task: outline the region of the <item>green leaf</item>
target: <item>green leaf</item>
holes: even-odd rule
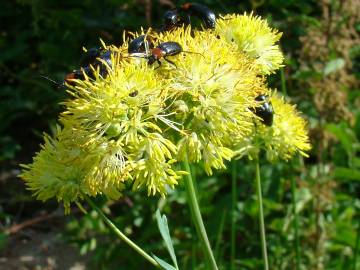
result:
[[[351,180],[360,181],[360,171],[358,170],[348,168],[344,167],[336,167],[334,173],[335,178],[336,178],[339,180]]]
[[[354,157],[352,161],[352,165],[357,168],[360,168],[360,158],[356,157]]]
[[[329,124],[325,126],[325,129],[335,135],[337,139],[341,142],[341,144],[347,153],[350,154],[353,152],[357,141],[356,136],[350,128],[344,123],[339,123],[341,124]]]
[[[314,79],[314,78],[319,79],[322,77],[322,74],[318,72],[314,71],[316,70],[312,70],[308,69],[310,70],[299,70],[294,73],[291,77],[295,79],[303,80]]]
[[[178,266],[176,257],[173,246],[169,231],[166,215],[161,216],[159,209],[156,212],[156,217],[158,225],[159,230],[167,248],[173,262],[176,268],[174,269],[178,269]]]
[[[310,202],[313,197],[309,189],[307,188],[301,188],[297,190],[295,194],[296,206],[296,212],[299,213],[303,210],[304,210],[307,203]]]
[[[323,71],[325,76],[326,76],[341,69],[345,66],[345,60],[342,58],[339,58],[332,60],[327,63]]]
[[[178,268],[176,268],[166,262],[155,255],[152,255],[154,259],[158,262],[161,267],[166,270],[178,270]]]
[[[337,222],[336,227],[336,234],[334,234],[334,238],[333,241],[335,241],[340,244],[354,248],[355,248],[356,242],[356,231],[351,225],[351,224],[343,222]]]

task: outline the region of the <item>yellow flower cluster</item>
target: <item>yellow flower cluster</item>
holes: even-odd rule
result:
[[[265,126],[251,109],[259,105],[255,98],[260,95],[272,95],[266,86],[264,74],[269,74],[281,66],[283,57],[276,43],[281,35],[269,27],[265,21],[251,15],[229,15],[217,20],[216,29],[202,31],[188,28],[179,28],[163,33],[147,32],[155,46],[170,41],[180,43],[183,52],[168,57],[176,66],[160,58],[161,66],[148,64],[148,55],[131,55],[127,53],[128,40],[119,48],[109,46],[104,49],[112,51],[112,66],[108,68],[108,75],[104,78],[95,71],[95,79],[75,80],[75,86],[68,86],[72,98],[64,102],[66,109],[60,116],[60,125],[53,139],[45,135],[45,143],[30,165],[25,166],[22,177],[30,188],[39,199],[44,200],[55,197],[67,207],[83,195],[105,194],[113,198],[120,196],[122,189],[130,185],[135,190],[145,187],[150,195],[158,194],[165,195],[168,187],[174,187],[185,172],[178,169],[178,163],[185,160],[202,163],[207,173],[211,174],[213,169],[225,168],[224,161],[229,160],[236,154],[249,154],[251,150],[259,146],[258,141],[262,137],[262,145],[271,158],[278,157],[287,159],[297,151],[302,153],[310,148],[304,122],[296,113],[294,108],[276,96],[270,98],[274,108],[274,122],[271,127]]]
[[[273,124],[269,127],[262,124],[260,118],[253,121],[252,129],[248,136],[247,136],[235,143],[233,147],[235,149],[236,156],[241,158],[246,155],[251,159],[256,158],[260,149],[264,149],[266,152],[266,156],[269,161],[277,161],[278,159],[289,160],[292,156],[298,152],[304,156],[307,156],[306,151],[310,150],[311,148],[306,128],[306,123],[304,119],[300,117],[299,113],[295,109],[295,105],[285,104],[284,99],[275,94],[273,94],[270,99],[271,100],[274,112],[274,117]]]
[[[257,63],[261,73],[266,74],[266,75],[272,73],[280,67],[282,66],[283,60],[283,55],[276,43],[281,38],[282,34],[268,26],[267,21],[263,20],[259,17],[253,16],[251,13],[249,16],[243,15],[227,15],[223,17],[223,19],[218,21],[216,31],[229,42],[234,42],[237,46],[239,51],[244,52],[255,60],[255,63]]]

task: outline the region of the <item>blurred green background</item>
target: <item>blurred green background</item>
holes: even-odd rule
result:
[[[271,0],[217,1],[209,0],[200,2],[214,10],[216,14],[252,12],[267,19],[272,26],[284,33],[280,43],[286,57],[286,67],[270,77],[269,84],[300,110],[308,121],[313,148],[308,158],[295,157],[291,162],[270,164],[263,159],[261,168],[270,265],[270,269],[295,269],[294,213],[298,217],[301,269],[351,270],[360,269],[359,241],[360,221],[360,86],[360,0]],[[2,0],[0,13],[0,269],[68,269],[79,260],[85,269],[150,269],[149,264],[123,243],[114,239],[113,235],[91,211],[86,216],[75,207],[71,216],[64,216],[55,201],[44,203],[34,201],[18,176],[20,163],[29,163],[34,153],[40,149],[43,132],[52,133],[63,101],[68,97],[65,91],[57,89],[52,83],[39,76],[46,76],[61,82],[65,75],[78,67],[83,47],[90,48],[100,45],[99,38],[107,44],[121,45],[124,30],[135,31],[141,27],[160,26],[162,14],[168,9],[178,6],[185,1],[157,0],[126,1],[116,0],[93,1]],[[201,248],[196,238],[183,189],[179,188],[169,194],[168,199],[148,198],[145,193],[137,194],[127,193],[122,200],[111,203],[100,197],[98,202],[124,231],[143,248],[169,261],[154,219],[154,213],[158,207],[167,215],[175,248],[181,269],[203,269]],[[205,175],[200,168],[195,167],[201,206],[210,239],[221,269],[229,269],[231,205],[231,174],[230,170],[218,172],[210,177]],[[251,162],[243,160],[237,162],[238,170],[237,182],[238,200],[235,214],[237,227],[236,269],[262,269],[261,251],[254,183],[254,167]],[[25,255],[33,259],[22,260]]]

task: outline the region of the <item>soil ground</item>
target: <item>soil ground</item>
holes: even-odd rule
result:
[[[90,256],[81,256],[77,248],[65,242],[60,233],[65,231],[66,218],[63,211],[56,202],[44,203],[34,200],[22,181],[16,176],[20,173],[18,165],[7,164],[6,169],[0,169],[0,270],[82,270],[86,269],[86,265],[89,260]]]
[[[19,233],[18,233],[9,237],[4,251],[0,253],[0,269],[3,270],[85,270],[88,257],[83,257],[79,255],[79,251],[74,247],[64,242],[57,231],[58,229],[48,232],[42,232],[38,230],[31,229],[27,229]]]

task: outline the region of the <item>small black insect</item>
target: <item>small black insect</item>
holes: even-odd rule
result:
[[[91,79],[95,79],[95,75],[94,70],[99,70],[99,75],[105,78],[108,74],[109,70],[112,66],[111,58],[113,53],[109,50],[102,51],[101,53],[94,50],[88,55],[84,58],[87,60],[83,60],[81,68],[70,73],[66,75],[64,80],[62,84],[64,86],[66,82],[71,85],[75,84],[71,81],[74,79],[84,80],[86,75]],[[95,55],[99,55],[96,58]],[[89,65],[85,65],[86,62]]]
[[[89,66],[89,65],[94,63],[98,57],[100,57],[102,50],[103,49],[97,48],[92,48],[88,50],[87,51],[81,58],[80,61],[80,67],[84,67]]]
[[[145,35],[142,35],[132,40],[129,44],[128,49],[128,53],[141,53],[145,52],[146,48],[145,43]],[[148,43],[149,49],[151,49],[154,47],[150,37],[148,36],[147,35],[146,40]]]
[[[145,53],[145,51],[135,49],[135,45],[133,46],[134,50],[128,50],[135,54],[135,52],[138,52],[143,54],[141,55],[131,55],[128,57],[137,57],[144,58],[148,60],[148,64],[151,65],[155,63],[156,62],[158,63],[158,67],[156,67],[156,69],[160,67],[161,63],[160,59],[163,58],[163,59],[176,67],[177,67],[176,64],[167,58],[169,56],[173,56],[183,52],[186,53],[190,53],[199,54],[204,57],[201,53],[194,52],[188,51],[184,51],[179,43],[171,41],[167,41],[169,42],[164,42],[160,44],[156,47],[155,48],[151,48],[150,51]],[[140,40],[144,41],[144,35],[143,35],[138,38],[136,38],[134,44],[140,44]]]
[[[111,57],[115,53],[109,50],[106,50],[106,51],[102,53],[100,57],[97,58],[93,65],[93,66],[95,69],[99,68],[99,74],[103,77],[105,78],[108,74],[109,69],[113,68],[112,67]]]
[[[77,79],[80,80],[85,80],[85,74],[89,77],[93,79],[95,79],[94,74],[93,76],[93,71],[89,66],[87,67],[82,67],[78,70],[74,70],[71,72],[65,75],[65,77],[63,81],[62,82],[58,82],[46,76],[40,75],[40,77],[45,79],[55,84],[58,89],[61,89],[66,88],[66,84],[68,84],[74,86],[75,84],[73,80]]]
[[[91,62],[90,60],[90,56],[87,61],[83,61],[85,62],[89,62],[89,64],[85,66],[85,65],[80,67],[82,68],[76,70],[66,75],[62,85],[66,85],[64,84],[67,83],[71,85],[75,85],[74,84],[73,80],[76,79],[81,80],[85,80],[85,75],[89,77],[91,79],[95,80],[95,76],[94,71],[95,70],[99,69],[99,75],[103,77],[104,78],[108,75],[109,69],[110,68],[111,70],[112,65],[111,61],[111,57],[113,53],[109,50],[106,50],[93,60]]]
[[[216,17],[214,12],[206,6],[198,3],[186,3],[181,6],[179,10],[189,15],[193,15],[197,17],[203,21],[205,28],[215,28],[216,21]]]
[[[161,32],[169,31],[177,27],[179,27],[183,25],[187,25],[190,24],[190,16],[186,14],[186,16],[180,16],[179,12],[175,9],[173,10],[169,10],[164,13],[163,18],[163,24],[158,31]]]
[[[155,62],[159,63],[159,67],[161,66],[161,62],[160,59],[162,58],[176,67],[176,64],[168,59],[166,58],[169,56],[177,55],[178,54],[182,52],[183,52],[183,50],[180,44],[176,42],[168,41],[170,42],[164,42],[160,44],[155,48],[151,50],[151,54],[147,57],[148,61],[148,64],[151,65]]]
[[[93,70],[90,66],[85,66],[87,67],[81,67],[81,68],[77,70],[73,70],[73,71],[65,75],[65,76],[64,80],[60,83],[58,83],[58,88],[64,88],[66,87],[66,83],[70,85],[74,86],[75,84],[73,80],[77,79],[80,80],[85,80],[85,76],[89,77],[91,79],[95,79],[94,71]]]
[[[194,16],[198,18],[202,21],[205,28],[215,28],[216,21],[216,17],[213,11],[206,6],[198,3],[185,3],[179,8],[171,10],[166,11],[163,16],[163,25],[157,31],[160,32],[170,31],[176,27],[180,27],[184,25],[188,25],[191,23],[190,16]]]
[[[130,97],[136,97],[138,94],[139,93],[138,90],[136,90],[130,93],[129,94]]]
[[[180,18],[178,12],[175,10],[169,10],[165,12],[163,16],[163,22],[165,26],[175,26],[180,20]]]
[[[64,80],[61,82],[57,82],[45,76],[40,76],[43,78],[48,80],[57,85],[57,88],[66,88],[66,83],[70,85],[75,85],[73,80],[76,79],[81,80],[85,80],[86,76],[94,80],[96,79],[94,70],[99,70],[99,75],[105,78],[108,74],[109,70],[112,66],[111,58],[114,52],[107,50],[104,51],[100,49],[93,48],[88,51],[85,56],[81,59],[80,64],[80,69],[74,70],[70,73],[66,74]]]
[[[256,97],[255,100],[259,102],[262,102],[262,104],[254,109],[251,109],[255,115],[256,115],[261,118],[262,122],[267,126],[272,126],[273,121],[274,111],[272,105],[270,101],[267,101],[268,97],[269,96],[264,95],[260,95]]]

